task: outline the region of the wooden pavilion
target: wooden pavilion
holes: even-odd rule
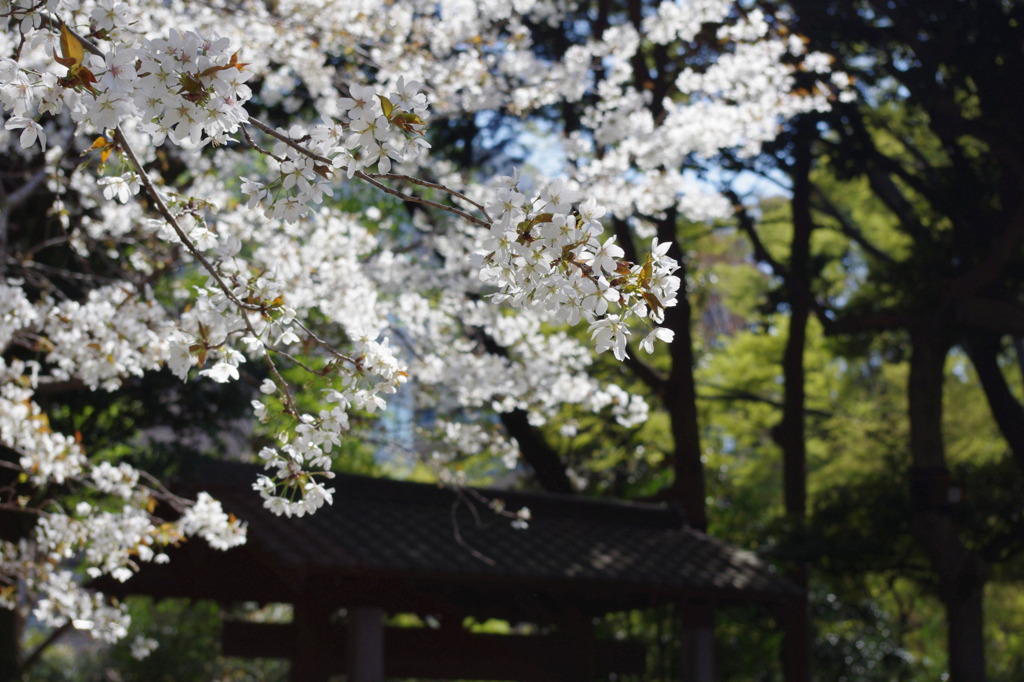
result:
[[[306,518],[280,518],[266,511],[252,485],[258,468],[234,463],[208,462],[199,473],[202,486],[248,524],[248,544],[223,553],[196,541],[175,549],[169,565],[148,565],[126,583],[106,588],[117,593],[216,599],[222,603],[245,602],[293,604],[293,621],[287,624],[225,622],[222,646],[225,655],[283,657],[291,660],[291,679],[297,682],[320,682],[344,674],[347,682],[379,682],[388,678],[503,680],[569,682],[645,675],[646,649],[634,642],[596,640],[593,619],[612,613],[673,603],[699,614],[726,603],[760,603],[784,618],[788,608],[800,599],[799,591],[758,558],[688,527],[679,513],[664,506],[488,490],[456,491],[436,486],[344,475],[334,479],[334,504]],[[715,679],[712,623],[699,617],[686,620],[679,646],[684,680],[705,682]],[[534,624],[529,635],[474,634],[462,628],[466,618]],[[527,529],[517,529],[488,509],[489,501],[499,499],[511,510],[528,507],[533,515]],[[437,627],[399,628],[385,625],[388,615],[416,613]]]

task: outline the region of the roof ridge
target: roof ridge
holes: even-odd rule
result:
[[[560,493],[513,490],[473,486],[458,487],[362,474],[336,472],[331,484],[335,491],[335,498],[351,497],[368,498],[396,498],[407,504],[440,504],[442,496],[454,494],[453,504],[459,500],[460,491],[470,496],[469,503],[475,495],[489,500],[502,500],[505,507],[513,511],[523,507],[528,507],[534,517],[544,513],[576,517],[585,516],[594,520],[612,521],[626,524],[639,523],[647,527],[682,528],[686,526],[684,515],[680,507],[671,504],[619,499],[605,499]],[[185,473],[183,481],[187,487],[199,486],[212,492],[217,488],[250,488],[256,475],[264,469],[259,463],[254,463],[204,458],[196,463],[194,471]]]

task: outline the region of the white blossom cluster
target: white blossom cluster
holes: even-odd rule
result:
[[[159,146],[168,136],[174,143],[197,145],[206,140],[223,144],[247,117],[242,105],[252,94],[245,82],[252,76],[228,49],[230,42],[227,38],[206,38],[194,32],[170,29],[166,37],[147,39],[130,32],[127,3],[105,3],[111,8],[97,25],[109,23],[106,36],[121,35],[124,42],[111,40],[102,56],[86,50],[82,41],[63,25],[60,32],[34,31],[29,45],[50,54],[67,72],[61,77],[51,71],[39,73],[7,58],[0,65],[0,101],[14,114],[4,125],[9,129],[23,128],[20,139],[23,146],[37,142],[45,149],[46,136],[33,114],[60,115],[66,108],[81,132],[102,134],[129,119],[141,121],[140,131],[150,135],[152,145]],[[61,3],[47,3],[54,6],[49,17],[56,17]]]
[[[87,632],[104,641],[114,642],[128,634],[129,617],[125,605],[110,605],[101,594],[82,590],[77,577],[71,571],[56,569],[49,563],[50,556],[40,554],[34,542],[22,541],[18,544],[2,541],[0,545],[0,567],[6,579],[18,581],[22,589],[31,594],[35,600],[33,614],[43,625],[58,627],[71,623],[78,630]],[[18,606],[14,590],[5,587],[0,593],[0,607],[12,609]]]
[[[168,560],[162,548],[193,535],[202,537],[213,546],[225,549],[244,542],[245,526],[225,513],[203,493],[196,504],[187,506],[179,521],[167,522],[150,513],[158,492],[140,483],[140,472],[127,464],[89,461],[81,444],[73,437],[52,430],[46,414],[33,399],[40,367],[16,360],[7,366],[0,358],[0,442],[19,455],[18,466],[32,484],[44,490],[49,483],[92,490],[108,499],[103,505],[78,502],[68,514],[52,508],[43,510],[32,536],[16,543],[4,542],[0,554],[0,604],[12,608],[18,589],[35,596],[36,605],[33,613],[42,623],[58,626],[68,622],[105,640],[117,639],[124,635],[127,615],[122,608],[107,607],[98,596],[85,593],[64,566],[72,560],[85,566],[91,578],[106,574],[124,582],[144,563]],[[18,506],[28,502],[15,501]]]
[[[76,435],[51,428],[41,390],[115,390],[164,367],[181,379],[259,386],[252,412],[276,440],[258,453],[267,468],[253,486],[273,512],[300,517],[332,502],[331,463],[343,440],[402,395],[435,414],[427,457],[456,485],[458,458],[487,453],[515,468],[518,448],[494,423],[493,414],[525,409],[536,426],[564,409],[602,411],[627,427],[647,419],[645,400],[589,374],[594,349],[624,360],[634,346],[649,352],[674,333],[660,325],[681,292],[671,245],[643,234],[648,247],[631,262],[605,228],[610,217],[638,225],[671,209],[698,221],[724,216],[729,204],[684,174],[687,159],[723,149],[753,154],[786,117],[824,107],[841,82],[823,55],[803,55],[801,41],[774,34],[757,12],[736,13],[727,0],[653,1],[640,25],[615,21],[600,34],[583,35],[556,60],[535,49],[532,26],[557,27],[572,17],[573,4],[555,0],[380,0],[205,3],[102,0],[0,0],[1,150],[40,175],[53,198],[52,216],[78,259],[103,258],[121,270],[81,282],[72,296],[47,283],[51,271],[24,266],[33,279],[0,276],[0,443],[17,461],[0,461],[40,492],[61,486],[90,500],[66,509],[0,496],[0,513],[11,507],[40,517],[31,536],[1,545],[0,598],[6,606],[29,594],[40,622],[56,626],[68,622],[108,640],[126,635],[125,613],[82,589],[70,568],[126,580],[143,562],[167,560],[163,547],[194,535],[223,550],[244,541],[245,526],[203,492],[192,503],[163,495],[147,476],[124,462],[98,461]],[[522,115],[559,103],[578,109],[581,128],[556,142],[568,161],[562,178],[521,181],[517,174],[482,183],[432,155],[425,134],[432,117],[467,117],[492,109]],[[723,54],[713,63],[683,70],[659,102],[633,70],[634,58],[654,42],[684,50],[712,23]],[[351,181],[380,190],[381,204],[343,213],[336,205],[339,183]],[[792,88],[795,69],[822,74],[821,89],[805,95]],[[424,209],[402,219],[384,210],[385,193]],[[259,108],[287,118],[286,125],[266,124],[251,113]],[[156,501],[177,506],[178,516],[167,521],[153,512]],[[585,322],[590,346],[562,329]],[[138,640],[132,654],[152,651],[151,641]],[[296,397],[314,394],[315,409]]]
[[[414,163],[429,146],[422,136],[428,114],[426,98],[420,90],[422,84],[399,77],[395,90],[385,97],[372,85],[352,84],[349,95],[335,102],[340,116],[308,129],[298,126],[278,134],[279,140],[273,147],[272,155],[276,168],[267,181],[244,179],[241,190],[249,196],[249,206],[263,205],[267,218],[280,218],[288,222],[294,222],[308,213],[312,206],[321,204],[325,195],[330,197],[334,173],[343,173],[350,179],[358,173],[374,170],[382,174],[390,173],[393,163]],[[308,140],[301,145],[292,141]]]
[[[166,311],[149,297],[139,298],[136,293],[117,287],[103,287],[90,291],[85,302],[63,301],[46,310],[41,332],[54,349],[45,358],[55,379],[78,379],[93,389],[115,390],[126,376],[141,376],[147,371],[158,369],[166,360],[165,336],[172,327]]]
[[[628,24],[608,28],[601,39],[593,39],[587,52],[601,57],[605,78],[594,85],[595,102],[586,105],[582,115],[587,131],[574,133],[566,149],[576,180],[602,199],[609,212],[623,219],[636,214],[654,216],[672,207],[695,221],[729,216],[730,208],[720,195],[693,183],[683,172],[689,156],[711,158],[723,150],[731,150],[740,156],[755,155],[764,143],[777,137],[780,122],[802,113],[827,110],[831,97],[849,98],[845,76],[829,72],[832,62],[825,54],[809,54],[798,36],[775,36],[760,10],[746,11],[735,22],[727,19],[735,4],[728,0],[702,0],[681,3],[664,1],[642,23],[642,32]],[[692,40],[707,23],[725,22],[716,30],[716,40],[724,49],[713,63],[684,68],[675,79],[671,95],[655,102],[651,92],[637,85],[632,65],[645,40],[662,44]],[[818,76],[815,90],[805,92],[795,86],[798,70]]]
[[[60,484],[81,474],[87,462],[83,449],[71,436],[53,431],[49,428],[49,417],[33,400],[35,379],[38,375],[39,368],[37,364],[15,360],[8,364],[0,359],[0,428],[0,441],[19,456],[18,466],[34,485],[44,486],[52,482]]]
[[[497,286],[496,300],[509,302],[518,307],[538,307],[553,312],[558,321],[574,325],[585,319],[599,352],[611,350],[620,361],[626,357],[626,339],[629,334],[628,317],[649,318],[657,323],[664,320],[664,307],[675,305],[679,279],[672,276],[679,265],[667,255],[668,245],[654,244],[647,261],[639,265],[622,262],[624,253],[612,237],[603,240],[604,228],[599,221],[606,211],[591,198],[578,203],[579,195],[563,181],[557,180],[544,187],[538,196],[529,201],[519,190],[519,174],[502,178],[487,205],[488,212],[494,219],[481,256],[484,280]],[[654,338],[671,341],[673,332],[656,326],[644,340],[643,347],[651,353]]]

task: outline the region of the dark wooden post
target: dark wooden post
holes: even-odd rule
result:
[[[348,649],[347,682],[384,682],[384,610],[373,607],[354,607],[348,611]]]
[[[783,633],[783,639],[781,649],[781,661],[784,682],[810,682],[811,678],[809,651],[811,642],[809,604],[806,591],[806,574],[799,586],[805,591],[801,596],[780,607],[776,614],[776,620]],[[798,573],[802,567],[796,567],[793,572]],[[795,577],[790,574],[790,580]]]
[[[559,661],[558,679],[564,682],[593,682],[597,674],[597,654],[592,622],[574,608],[566,616],[561,626],[563,633],[561,640],[564,648]]]
[[[307,591],[295,602],[293,621],[293,644],[290,674],[289,678],[290,682],[327,682],[332,670],[332,660],[336,660],[336,649],[341,647],[331,637],[330,619],[333,609],[325,600],[319,598]]]
[[[683,682],[712,682],[716,679],[714,647],[714,608],[705,601],[690,601],[683,604],[681,616],[682,620],[681,644],[681,678]]]

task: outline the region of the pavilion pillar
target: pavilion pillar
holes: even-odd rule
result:
[[[370,607],[355,607],[348,610],[347,630],[348,634],[348,643],[347,682],[384,682],[384,609]]]
[[[564,614],[565,620],[560,624],[563,631],[563,639],[565,650],[565,655],[558,670],[558,679],[564,682],[592,682],[597,674],[596,661],[597,653],[592,621],[574,608],[568,613]]]
[[[293,644],[289,680],[293,682],[327,682],[332,671],[332,662],[338,658],[338,644],[331,636],[330,618],[334,609],[325,600],[307,592],[302,595],[294,604],[293,626]]]
[[[714,608],[705,601],[688,601],[683,604],[680,644],[681,658],[681,682],[714,682],[716,678],[714,648]]]
[[[803,595],[780,608],[780,614],[777,618],[783,632],[783,638],[780,654],[784,682],[808,682],[812,679],[811,668],[811,648],[812,638],[810,609],[807,597],[805,580]]]

